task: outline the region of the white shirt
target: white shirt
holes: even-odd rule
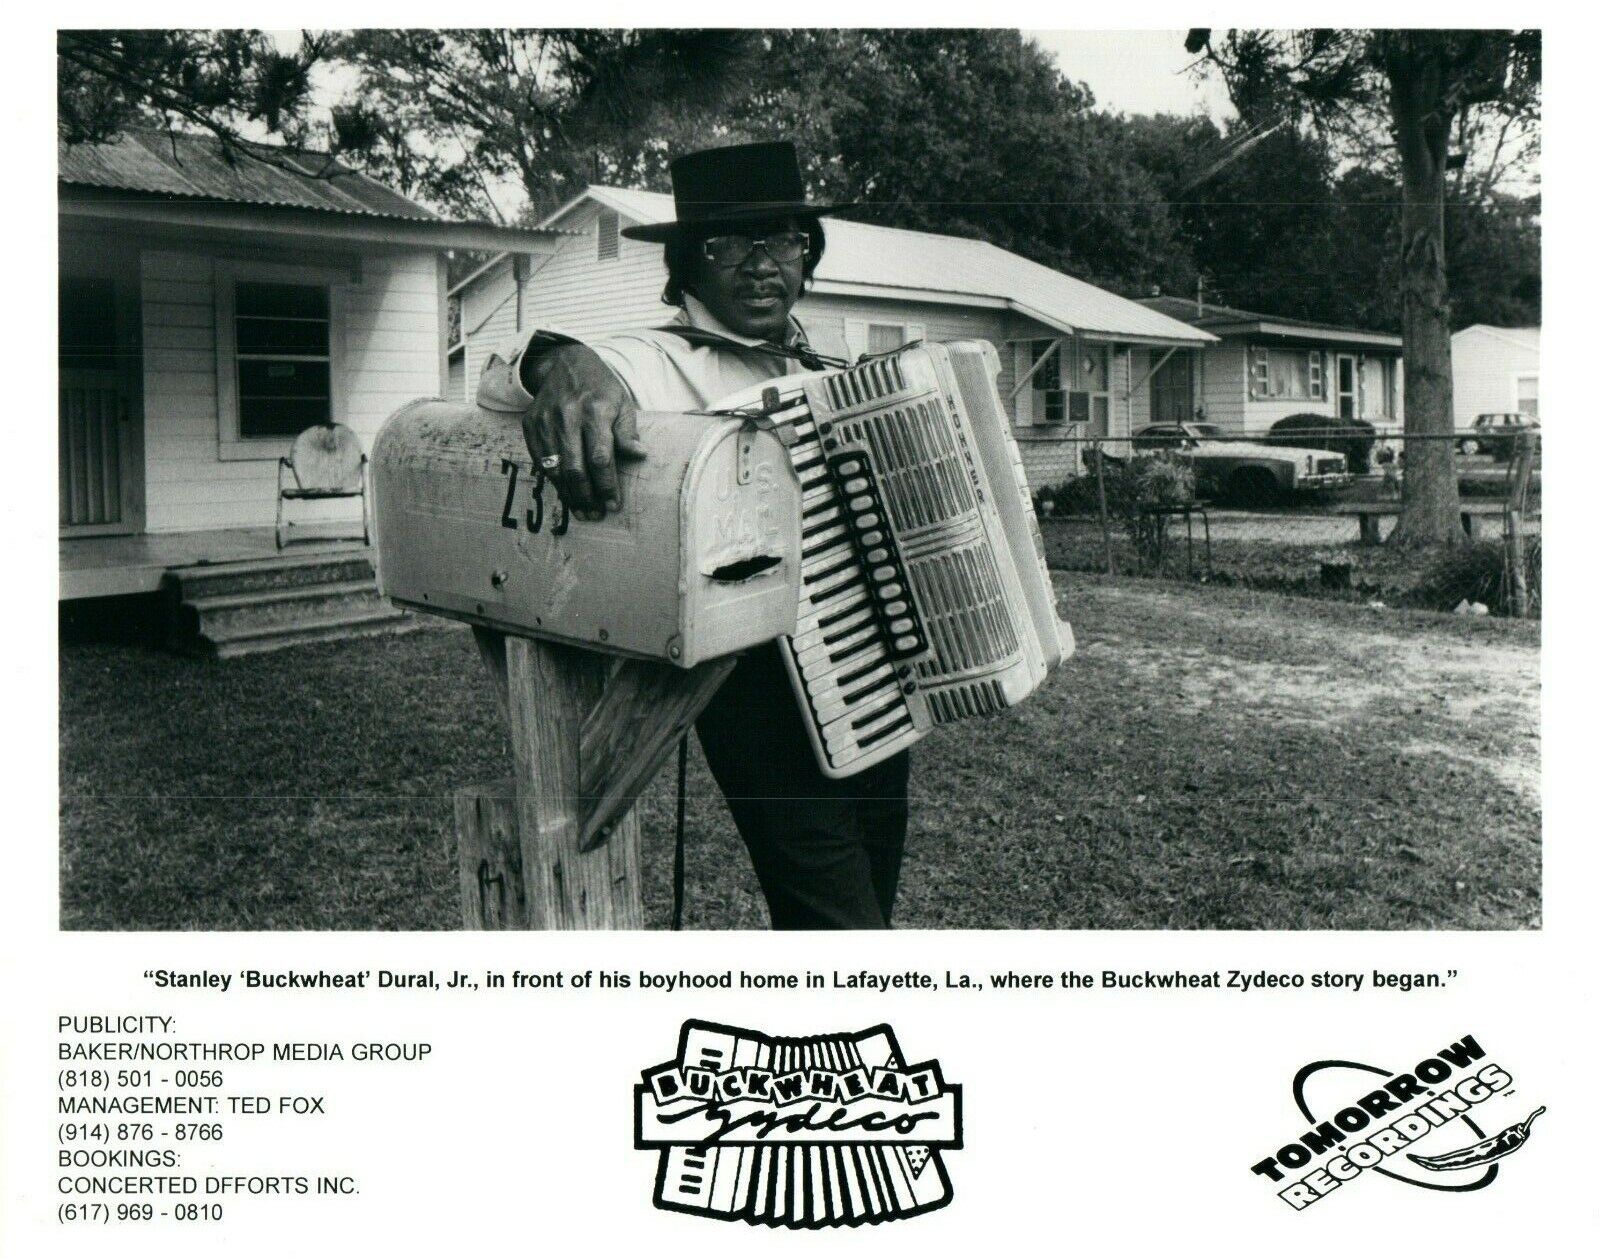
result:
[[[805,370],[796,360],[762,350],[760,340],[740,335],[725,326],[693,295],[685,294],[685,306],[670,322],[707,330],[749,349],[740,349],[730,345],[694,345],[672,332],[655,329],[629,331],[583,341],[616,374],[641,410],[682,412],[707,409],[724,398],[775,377]],[[534,399],[522,385],[519,368],[522,355],[552,346],[546,330],[536,329],[520,334],[488,358],[480,378],[477,403],[488,410],[522,412],[530,408]],[[791,316],[787,342],[803,339],[799,326]]]

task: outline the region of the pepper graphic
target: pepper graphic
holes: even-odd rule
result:
[[[1437,1171],[1467,1169],[1495,1161],[1521,1148],[1527,1141],[1532,1122],[1546,1110],[1542,1105],[1525,1120],[1511,1125],[1497,1135],[1470,1146],[1432,1157],[1407,1154],[1410,1160],[1427,1169]]]

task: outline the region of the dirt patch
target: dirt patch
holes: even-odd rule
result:
[[[1145,680],[1162,684],[1184,711],[1199,715],[1223,705],[1253,707],[1267,717],[1327,727],[1359,718],[1421,713],[1448,726],[1470,727],[1491,718],[1500,731],[1532,741],[1533,760],[1510,775],[1512,780],[1537,784],[1539,653],[1536,646],[1503,641],[1459,642],[1443,635],[1454,627],[1391,629],[1382,617],[1333,623],[1299,620],[1286,635],[1279,601],[1252,608],[1246,601],[1186,599],[1166,590],[1121,589],[1114,597],[1174,625],[1171,646],[1104,632],[1079,648],[1092,655],[1108,654]]]

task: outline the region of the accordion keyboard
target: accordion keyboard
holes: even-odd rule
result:
[[[801,490],[801,560],[796,632],[783,645],[784,658],[806,713],[819,766],[832,778],[853,775],[914,743],[938,724],[1004,710],[1032,693],[1064,652],[1020,460],[992,382],[992,349],[981,343],[913,348],[842,371],[797,378],[765,392],[764,419],[783,435]]]

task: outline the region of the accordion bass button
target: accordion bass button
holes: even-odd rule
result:
[[[871,572],[871,578],[876,581],[886,581],[894,577],[897,573],[896,569],[891,565],[884,565],[874,568]]]
[[[877,548],[868,551],[866,557],[867,562],[875,564],[881,563],[889,558],[889,554],[887,550],[882,548]]]
[[[861,543],[866,546],[877,546],[883,539],[883,535],[880,531],[874,530],[864,534],[861,538]]]
[[[908,634],[913,629],[914,625],[913,621],[908,618],[899,618],[901,619],[892,620],[889,625],[890,632],[896,634]]]
[[[890,599],[895,598],[903,592],[903,587],[897,583],[890,583],[880,587],[878,592],[883,598]]]
[[[851,511],[864,511],[870,508],[874,505],[873,499],[867,495],[860,495],[850,499],[847,505]]]
[[[843,488],[845,493],[854,494],[859,494],[870,488],[869,481],[861,477],[854,477],[845,481]]]
[[[884,614],[891,616],[900,616],[908,610],[908,605],[906,602],[897,600],[886,604],[884,608]]]
[[[856,522],[860,528],[867,529],[877,526],[880,522],[879,516],[874,513],[866,513],[857,517]]]

